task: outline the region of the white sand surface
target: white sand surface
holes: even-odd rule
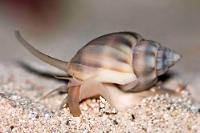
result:
[[[79,118],[72,117],[68,109],[59,110],[59,106],[62,100],[67,94],[62,95],[54,94],[50,97],[44,100],[37,100],[43,95],[51,89],[53,89],[64,83],[39,75],[41,76],[29,72],[20,66],[13,64],[0,64],[1,71],[0,76],[0,132],[4,133],[8,132],[19,133],[25,132],[26,133],[32,132],[39,133],[43,132],[48,133],[81,132],[85,133],[90,132],[111,132],[116,133],[131,132],[144,133],[142,132],[157,133],[164,132],[169,133],[173,132],[182,133],[196,133],[200,132],[200,108],[198,104],[192,102],[191,95],[186,91],[184,91],[182,96],[178,97],[174,97],[169,95],[158,95],[153,97],[149,97],[143,100],[139,105],[135,106],[124,112],[119,112],[110,106],[103,98],[97,99],[89,99],[81,103],[81,108],[82,114]]]

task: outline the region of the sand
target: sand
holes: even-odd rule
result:
[[[196,133],[200,132],[200,104],[194,103],[190,94],[187,90],[183,91],[181,96],[176,97],[166,94],[153,96],[146,98],[139,104],[125,111],[121,112],[112,107],[101,97],[98,99],[89,99],[80,103],[82,114],[80,117],[74,117],[70,114],[69,109],[64,109],[60,110],[59,106],[63,98],[68,94],[59,94],[55,93],[45,100],[39,100],[41,96],[50,90],[64,84],[64,82],[53,80],[52,77],[47,74],[51,68],[46,69],[46,66],[35,65],[44,73],[39,75],[31,70],[26,68],[16,64],[8,64],[0,64],[0,133],[33,133],[50,133],[81,132],[85,133],[90,132],[100,132],[105,133],[109,132],[118,133],[130,132],[141,133],[145,132],[154,133],[175,133]]]

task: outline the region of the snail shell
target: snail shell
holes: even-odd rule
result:
[[[157,77],[164,73],[173,65],[180,59],[180,55],[169,49],[162,46],[157,42],[151,40],[147,40],[143,39],[141,35],[131,32],[120,32],[116,33],[113,33],[105,35],[93,40],[86,45],[78,51],[76,55],[72,59],[70,62],[73,63],[69,65],[68,72],[72,75],[76,76],[76,78],[81,80],[85,80],[95,74],[98,75],[103,75],[102,77],[98,77],[98,81],[105,83],[114,83],[119,85],[122,90],[129,91],[139,91],[147,89],[157,82]],[[121,85],[125,85],[137,80],[137,84],[134,86],[127,87]],[[114,77],[115,74],[119,77]],[[113,75],[114,76],[109,76],[108,74]],[[115,80],[112,78],[117,78]],[[116,73],[120,73],[119,75]]]
[[[71,80],[66,88],[68,88],[68,97],[65,98],[61,106],[68,104],[70,111],[74,116],[80,116],[79,102],[84,99],[97,95],[101,95],[109,102],[118,109],[119,109],[131,106],[139,100],[132,94],[140,92],[147,90],[154,85],[157,81],[157,77],[163,74],[180,59],[180,55],[173,51],[168,48],[162,46],[157,42],[151,40],[147,40],[143,38],[140,34],[132,32],[120,32],[108,34],[104,35],[93,40],[80,49],[70,61],[71,62],[65,62],[54,58],[42,53],[31,46],[28,42],[23,39],[18,31],[16,31],[16,36],[21,43],[34,55],[46,62],[68,73],[72,77],[63,77],[66,79]]]

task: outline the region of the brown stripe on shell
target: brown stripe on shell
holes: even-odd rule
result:
[[[112,34],[105,35],[103,36],[98,38],[91,41],[77,52],[77,53],[72,59],[70,62],[69,67],[69,74],[70,74],[77,77],[76,78],[81,80],[85,80],[94,76],[97,74],[97,78],[102,82],[113,83],[121,84],[126,83],[126,84],[134,80],[136,80],[136,78],[133,72],[132,65],[132,47],[137,44],[137,39],[135,38],[141,38],[139,34],[137,37],[135,33],[132,33],[136,36],[134,36],[129,33],[114,33]]]
[[[160,44],[150,40],[145,40],[147,41],[142,41],[135,46],[133,50],[133,53],[137,52],[136,53],[136,54],[139,53],[144,53],[148,55],[155,55],[156,56],[157,55],[157,51],[160,46]]]
[[[142,41],[142,42],[136,45],[133,50],[133,67],[134,71],[138,77],[145,75],[147,75],[147,74],[152,72],[155,71],[156,61],[157,52],[158,48],[160,45],[157,44],[152,41]]]
[[[103,68],[124,72],[128,72],[132,71],[132,48],[137,42],[136,38],[130,34],[126,33],[114,33],[116,34],[111,34],[108,36],[103,36],[96,39],[90,42],[84,47],[78,51],[76,55],[71,61],[72,63],[76,63],[92,67],[99,68]]]
[[[87,47],[89,45],[108,45],[129,55],[130,54],[132,53],[131,48],[136,45],[136,43],[142,39],[142,36],[136,33],[132,32],[116,32],[118,33],[113,33],[104,35],[97,38],[91,41],[86,45],[83,47]]]
[[[176,53],[170,49],[169,48],[161,47],[158,49],[157,61],[157,65],[156,67],[158,76],[159,75],[161,75],[166,72],[169,68],[170,67],[175,63],[173,59],[173,57]],[[170,58],[169,56],[170,54]],[[177,61],[176,59],[175,61]]]
[[[77,54],[76,58],[75,58],[70,62],[75,63],[77,63],[88,66],[98,68],[105,68],[115,70],[117,71],[128,72],[132,71],[132,67],[130,65],[128,56],[117,50],[113,49],[113,48],[106,45],[105,46],[99,45],[91,45],[86,48],[78,54]]]
[[[141,40],[142,40],[142,36],[136,33],[132,32],[119,32],[121,33],[114,34],[111,36],[110,37],[109,42],[106,44],[116,49],[120,50],[120,51],[128,54],[128,55],[132,54],[132,49],[137,43],[138,42]]]
[[[116,49],[115,49],[109,45],[95,45],[97,46],[91,45],[92,46],[88,46],[87,49],[84,49],[83,52],[89,52],[85,54],[91,55],[90,54],[104,57],[104,55],[106,59],[106,57],[111,58],[112,58],[120,62],[124,63],[128,63],[132,62],[129,60],[131,60],[130,57],[130,53],[129,55],[122,52]]]
[[[112,37],[108,43],[108,45],[120,51],[130,55],[131,52],[132,54],[131,48],[132,50],[132,47],[136,45],[137,41],[136,38],[129,35],[119,34],[120,35],[116,35]]]
[[[135,46],[133,50],[133,66],[134,72],[136,75],[138,79],[138,83],[137,87],[136,87],[132,90],[129,91],[139,91],[143,89],[145,88],[143,87],[147,87],[153,85],[155,81],[156,83],[157,78],[156,67],[157,60],[156,59],[158,53],[157,52],[160,46],[159,44],[153,41],[145,40],[147,41],[142,41]]]
[[[151,78],[155,75],[146,75],[148,76],[139,79],[138,82],[137,86],[131,90],[129,91],[136,92],[141,91],[147,89],[148,89],[154,85],[157,81],[157,78]]]
[[[156,59],[155,61],[155,56],[149,55],[148,56],[145,54],[142,54],[134,56],[135,58],[134,65],[134,69],[138,76],[146,75],[146,74],[150,73],[155,70],[155,65]]]

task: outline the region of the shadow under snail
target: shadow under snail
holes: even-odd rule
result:
[[[62,101],[61,107],[69,107],[70,111],[73,116],[79,116],[81,113],[80,109],[79,104],[82,100],[99,95],[103,97],[113,106],[119,110],[123,110],[128,108],[140,102],[143,98],[148,96],[152,94],[149,90],[157,81],[157,77],[167,72],[181,57],[180,55],[168,48],[162,46],[157,42],[151,40],[147,40],[143,38],[140,34],[133,32],[119,32],[107,34],[99,37],[91,41],[80,49],[75,55],[69,62],[62,61],[49,56],[39,51],[33,47],[20,35],[19,31],[15,31],[16,38],[20,41],[22,45],[26,48],[34,55],[43,61],[57,68],[66,72],[67,76],[61,78],[69,80],[68,84],[57,89],[56,90],[63,88],[67,90],[68,94],[66,98]]]

